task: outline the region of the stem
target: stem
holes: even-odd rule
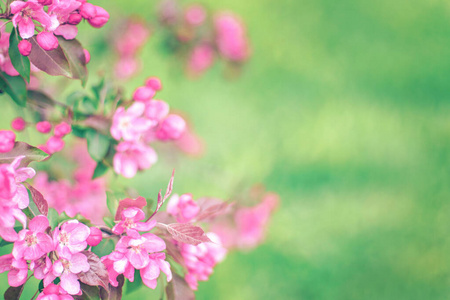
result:
[[[168,225],[163,223],[157,222],[156,227],[162,229],[166,229],[167,231]]]
[[[39,288],[35,293],[30,300],[33,300],[35,298],[39,291]]]

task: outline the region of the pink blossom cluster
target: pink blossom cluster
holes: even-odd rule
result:
[[[157,160],[157,154],[149,144],[155,141],[165,141],[176,140],[180,138],[185,130],[186,124],[183,118],[175,114],[169,114],[169,106],[165,101],[153,99],[157,91],[162,88],[160,80],[155,77],[150,77],[146,82],[145,86],[138,87],[133,94],[133,103],[129,108],[119,107],[114,114],[110,131],[113,138],[119,141],[113,160],[113,164],[115,172],[127,178],[131,178],[135,176],[138,171],[150,168]]]
[[[13,15],[12,20],[14,27],[18,28],[22,40],[19,45],[19,49],[22,55],[26,56],[30,54],[32,47],[32,43],[27,40],[34,36],[37,30],[36,40],[40,47],[47,51],[58,48],[59,43],[56,36],[61,36],[68,40],[74,39],[78,33],[77,25],[84,19],[93,27],[99,28],[105,25],[109,19],[109,15],[107,11],[100,6],[96,6],[84,0],[33,0],[23,1],[13,1],[10,5],[10,10]]]
[[[115,75],[121,79],[125,79],[134,75],[138,70],[141,63],[137,55],[140,48],[142,48],[147,41],[150,35],[150,31],[144,22],[129,18],[122,28],[116,31],[114,45],[119,58],[115,65]]]
[[[14,229],[14,227],[17,219],[23,226],[25,229],[26,223],[26,215],[21,211],[29,206],[29,199],[28,192],[23,183],[23,182],[35,176],[35,172],[33,168],[27,167],[19,167],[24,156],[19,156],[10,164],[0,164],[0,235],[4,240],[12,242],[17,240],[20,237]]]
[[[108,271],[110,284],[114,286],[118,286],[117,277],[121,273],[126,278],[133,283],[135,270],[139,270],[143,283],[150,288],[155,289],[157,285],[157,280],[161,271],[166,274],[168,282],[172,279],[172,274],[170,269],[170,265],[165,259],[165,254],[162,252],[166,247],[164,240],[157,236],[151,233],[146,233],[140,234],[140,232],[147,232],[153,229],[156,224],[156,220],[149,220],[142,222],[145,218],[144,212],[140,209],[136,207],[130,207],[123,210],[121,214],[121,220],[113,227],[112,231],[116,234],[121,235],[120,239],[117,243],[113,252],[106,256],[102,257],[102,261],[105,265]]]
[[[188,271],[185,276],[185,279],[192,290],[197,290],[198,286],[198,281],[207,281],[212,273],[215,266],[225,258],[227,251],[221,244],[220,238],[214,233],[211,232],[206,235],[214,242],[202,243],[196,246],[188,244],[181,243],[180,247],[181,249],[181,253]]]
[[[92,159],[87,151],[87,147],[86,143],[81,143],[74,146],[70,156],[77,162],[77,168],[74,170],[72,180],[65,179],[61,179],[54,181],[50,180],[48,174],[42,171],[37,173],[34,183],[35,188],[39,190],[45,197],[50,207],[54,208],[59,213],[65,212],[70,217],[74,217],[77,213],[92,221],[91,222],[98,225],[103,224],[102,218],[106,215],[107,210],[106,201],[106,182],[104,178],[91,179],[97,163]]]
[[[18,238],[15,240],[12,253],[0,257],[0,272],[8,271],[8,282],[10,286],[20,286],[26,282],[28,271],[32,271],[34,277],[43,281],[44,287],[48,287],[44,294],[71,295],[81,295],[79,278],[80,274],[90,271],[90,266],[85,250],[88,245],[88,239],[91,233],[89,227],[76,220],[70,220],[63,223],[60,227],[56,227],[53,231],[46,216],[39,215],[30,220],[27,230],[25,228],[18,233]],[[59,277],[60,283],[57,288],[52,282]]]
[[[260,203],[252,207],[243,207],[239,208],[235,211],[233,221],[228,223],[224,222],[214,224],[212,231],[216,233],[221,239],[227,248],[238,248],[242,249],[253,248],[262,242],[264,238],[266,229],[270,220],[272,214],[277,206],[279,201],[279,197],[277,194],[269,192],[264,195]]]
[[[215,13],[210,16],[205,8],[198,4],[190,5],[183,10],[179,8],[177,2],[170,0],[165,0],[160,7],[160,19],[163,26],[173,35],[179,43],[178,47],[180,52],[185,53],[189,53],[186,62],[187,71],[192,75],[196,76],[200,75],[210,68],[219,57],[235,65],[241,64],[247,60],[250,54],[250,49],[245,27],[240,18],[234,14],[229,12],[221,12]]]

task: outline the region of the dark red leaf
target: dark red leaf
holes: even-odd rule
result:
[[[84,85],[87,79],[88,73],[86,66],[86,59],[84,51],[82,45],[75,39],[71,40],[67,40],[62,37],[58,37],[59,44],[63,51],[69,63],[70,70],[72,74],[72,78],[76,79],[80,79]]]
[[[110,284],[109,285],[109,293],[106,289],[100,288],[100,299],[105,300],[118,300],[122,299],[122,295],[124,282],[124,277],[122,274],[117,277],[118,285],[119,286],[115,287]]]
[[[9,287],[4,294],[4,299],[7,300],[19,300],[24,288],[24,284],[18,287]]]
[[[65,56],[64,52],[60,46],[54,50],[48,51],[44,50],[39,44],[36,39],[36,35],[28,40],[32,43],[32,49],[29,58],[30,60],[36,67],[50,75],[56,76],[60,75],[68,77],[72,77],[72,75],[67,57]]]
[[[32,186],[30,184],[26,183],[25,184],[30,192],[34,203],[35,203],[40,213],[46,216],[48,215],[48,211],[49,209],[48,204],[46,200],[42,194]]]
[[[90,270],[87,272],[82,272],[78,274],[78,278],[84,283],[91,286],[101,286],[108,290],[109,283],[109,279],[108,272],[106,268],[97,255],[92,252],[88,251],[81,252],[86,255],[88,259],[88,263],[90,264]]]
[[[0,153],[0,164],[4,164],[13,162],[18,156],[25,156],[21,161],[19,167],[27,167],[30,162],[35,161],[41,161],[47,158],[49,155],[44,152],[43,151],[24,142],[16,142],[13,149],[6,153]]]
[[[121,220],[122,216],[121,215],[122,211],[130,207],[136,207],[140,209],[141,209],[147,205],[147,200],[143,197],[139,197],[135,199],[127,198],[120,201],[116,212],[115,218],[116,222],[117,220]]]
[[[205,233],[202,228],[189,223],[173,223],[167,225],[167,229],[174,239],[181,242],[194,245],[197,245],[203,242],[212,242]]]
[[[173,170],[172,175],[170,180],[165,194],[163,198],[160,190],[158,195],[157,202],[157,206],[155,210],[151,216],[148,218],[150,219],[157,213],[162,206],[165,200],[169,197],[172,192],[173,187],[174,175],[175,170]]]
[[[178,275],[174,273],[172,281],[168,284],[166,288],[166,292],[168,300],[194,300],[195,296],[194,292],[189,286],[183,278]]]

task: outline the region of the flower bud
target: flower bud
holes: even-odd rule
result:
[[[141,87],[138,87],[135,91],[133,95],[133,99],[136,101],[146,101],[151,99],[155,94],[156,93],[155,90],[149,87],[145,86]]]
[[[145,84],[146,86],[151,88],[156,91],[160,91],[162,89],[162,85],[161,80],[157,77],[150,77],[146,80]]]
[[[200,5],[192,5],[186,10],[185,15],[185,19],[186,23],[190,25],[195,26],[201,25],[204,21],[206,17],[206,13],[204,8]]]
[[[51,131],[52,125],[47,121],[37,122],[36,127],[37,131],[43,133],[49,133]]]
[[[102,234],[101,230],[96,227],[91,227],[90,230],[90,234],[88,237],[86,241],[89,246],[97,246],[102,240]]]
[[[19,52],[24,56],[29,56],[31,52],[32,46],[32,44],[27,40],[21,40],[18,45]]]
[[[183,118],[177,115],[173,114],[171,114],[166,117],[163,121],[160,127],[156,133],[156,137],[161,140],[166,141],[164,140],[176,139],[180,138],[182,134],[183,134],[186,128],[186,123]]]
[[[61,151],[64,147],[65,143],[60,137],[52,136],[47,140],[46,145],[45,145],[48,151],[48,153],[52,154]]]
[[[14,132],[9,130],[0,130],[0,153],[5,153],[10,151],[14,148],[15,140],[16,136]]]
[[[72,15],[71,13],[68,19],[68,24],[74,25],[78,25],[81,21],[82,19],[82,15],[77,13],[73,13]]]
[[[87,65],[90,61],[91,57],[89,51],[85,49],[83,49],[85,56],[85,61]]]
[[[96,28],[100,28],[104,26],[108,21],[110,16],[109,17],[109,13],[106,10],[101,7],[95,5],[96,13],[95,17],[88,19],[89,24],[94,27]]]
[[[70,133],[71,131],[71,126],[65,122],[61,122],[61,123],[55,126],[54,131],[54,136],[57,137],[61,138]]]
[[[59,44],[57,39],[53,33],[49,32],[45,32],[43,31],[37,35],[37,41],[38,43],[44,50],[49,51],[53,50],[57,48]]]
[[[20,117],[16,117],[11,123],[11,126],[13,130],[17,131],[21,131],[25,129],[26,125],[26,123],[24,119]]]
[[[89,3],[83,3],[79,10],[82,17],[86,19],[90,19],[96,16],[96,8],[93,4]]]

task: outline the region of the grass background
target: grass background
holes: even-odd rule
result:
[[[231,82],[222,79],[222,66],[217,65],[199,80],[188,80],[176,69],[172,58],[156,50],[160,36],[156,33],[142,52],[144,72],[126,84],[129,93],[149,75],[160,76],[165,87],[159,97],[169,102],[172,107],[187,112],[197,131],[207,144],[207,151],[201,159],[183,158],[175,162],[163,158],[155,167],[128,183],[145,196],[155,196],[160,188],[164,188],[174,165],[177,171],[174,190],[179,193],[192,192],[195,198],[206,195],[227,198],[241,192],[242,187],[261,182],[281,196],[281,206],[273,218],[266,242],[258,248],[249,252],[231,253],[225,262],[217,266],[210,281],[199,284],[197,299],[450,299],[450,186],[450,103],[450,3],[442,0],[417,1],[293,0],[270,1],[209,0],[200,2],[212,9],[229,9],[241,15],[247,25],[254,55],[239,79]],[[121,1],[93,1],[110,11],[112,24],[125,12],[149,19],[153,16],[156,2],[145,0]],[[105,48],[95,48],[98,36],[113,25],[100,30],[82,28],[79,38],[92,53],[91,83],[95,83],[95,71],[109,67]],[[146,288],[128,295],[125,299],[151,299],[155,294]]]

